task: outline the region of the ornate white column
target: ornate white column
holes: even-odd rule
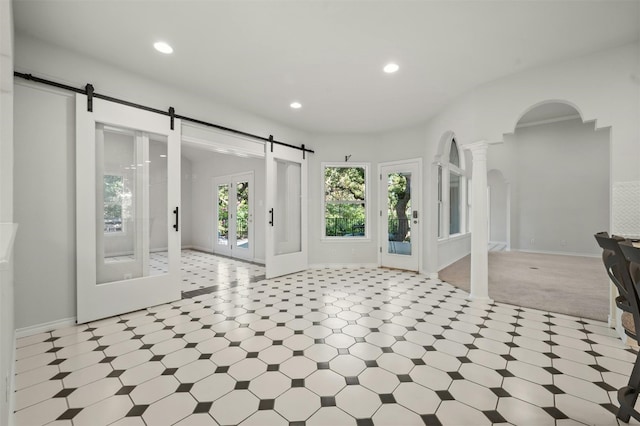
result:
[[[472,215],[470,219],[472,232],[471,239],[470,301],[492,302],[488,294],[488,217],[487,194],[487,155],[488,143],[483,140],[462,146],[471,152],[473,167],[471,195]]]

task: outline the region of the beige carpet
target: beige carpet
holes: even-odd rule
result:
[[[606,321],[609,311],[609,282],[601,258],[512,252],[489,252],[489,296],[496,301],[553,312]],[[470,272],[470,257],[468,256],[440,271],[440,279],[469,292]]]

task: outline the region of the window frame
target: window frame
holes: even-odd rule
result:
[[[443,152],[437,165],[438,179],[436,186],[437,193],[436,200],[439,215],[437,239],[440,242],[464,236],[470,232],[468,221],[470,206],[468,191],[469,187],[463,152],[455,136],[451,136],[443,148]],[[450,227],[451,203],[450,194],[451,174],[459,175],[459,195],[458,200],[460,232],[453,234],[450,233]],[[460,167],[450,162],[451,149],[454,143],[457,150]]]
[[[321,242],[363,242],[371,240],[370,227],[370,188],[371,184],[370,171],[370,163],[362,162],[322,162],[320,170],[321,206],[320,204]],[[325,214],[326,210],[325,183],[325,170],[328,168],[360,168],[364,169],[364,182],[365,186],[364,197],[364,235],[360,236],[326,236],[326,219]]]

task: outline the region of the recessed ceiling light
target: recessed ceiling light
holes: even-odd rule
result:
[[[398,71],[399,70],[399,66],[395,63],[388,63],[388,64],[384,66],[383,71],[386,73],[394,73]]]
[[[154,48],[158,51],[165,54],[169,54],[173,53],[173,49],[168,43],[160,41],[154,43]]]
[[[161,154],[160,156],[161,158],[165,158],[168,156],[164,154]]]
[[[290,105],[291,108],[295,109],[299,109],[303,106],[302,105],[301,103],[296,101],[297,102],[292,102]]]

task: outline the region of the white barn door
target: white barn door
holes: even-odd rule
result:
[[[267,221],[266,244],[266,278],[271,278],[305,270],[308,266],[308,247],[307,166],[307,161],[303,157],[302,151],[275,144],[266,143],[265,147],[266,151],[266,197]]]
[[[180,299],[180,121],[175,119],[174,130],[170,130],[170,117],[93,98],[93,112],[88,112],[86,95],[76,95],[76,197],[77,269],[77,322],[82,323]]]

